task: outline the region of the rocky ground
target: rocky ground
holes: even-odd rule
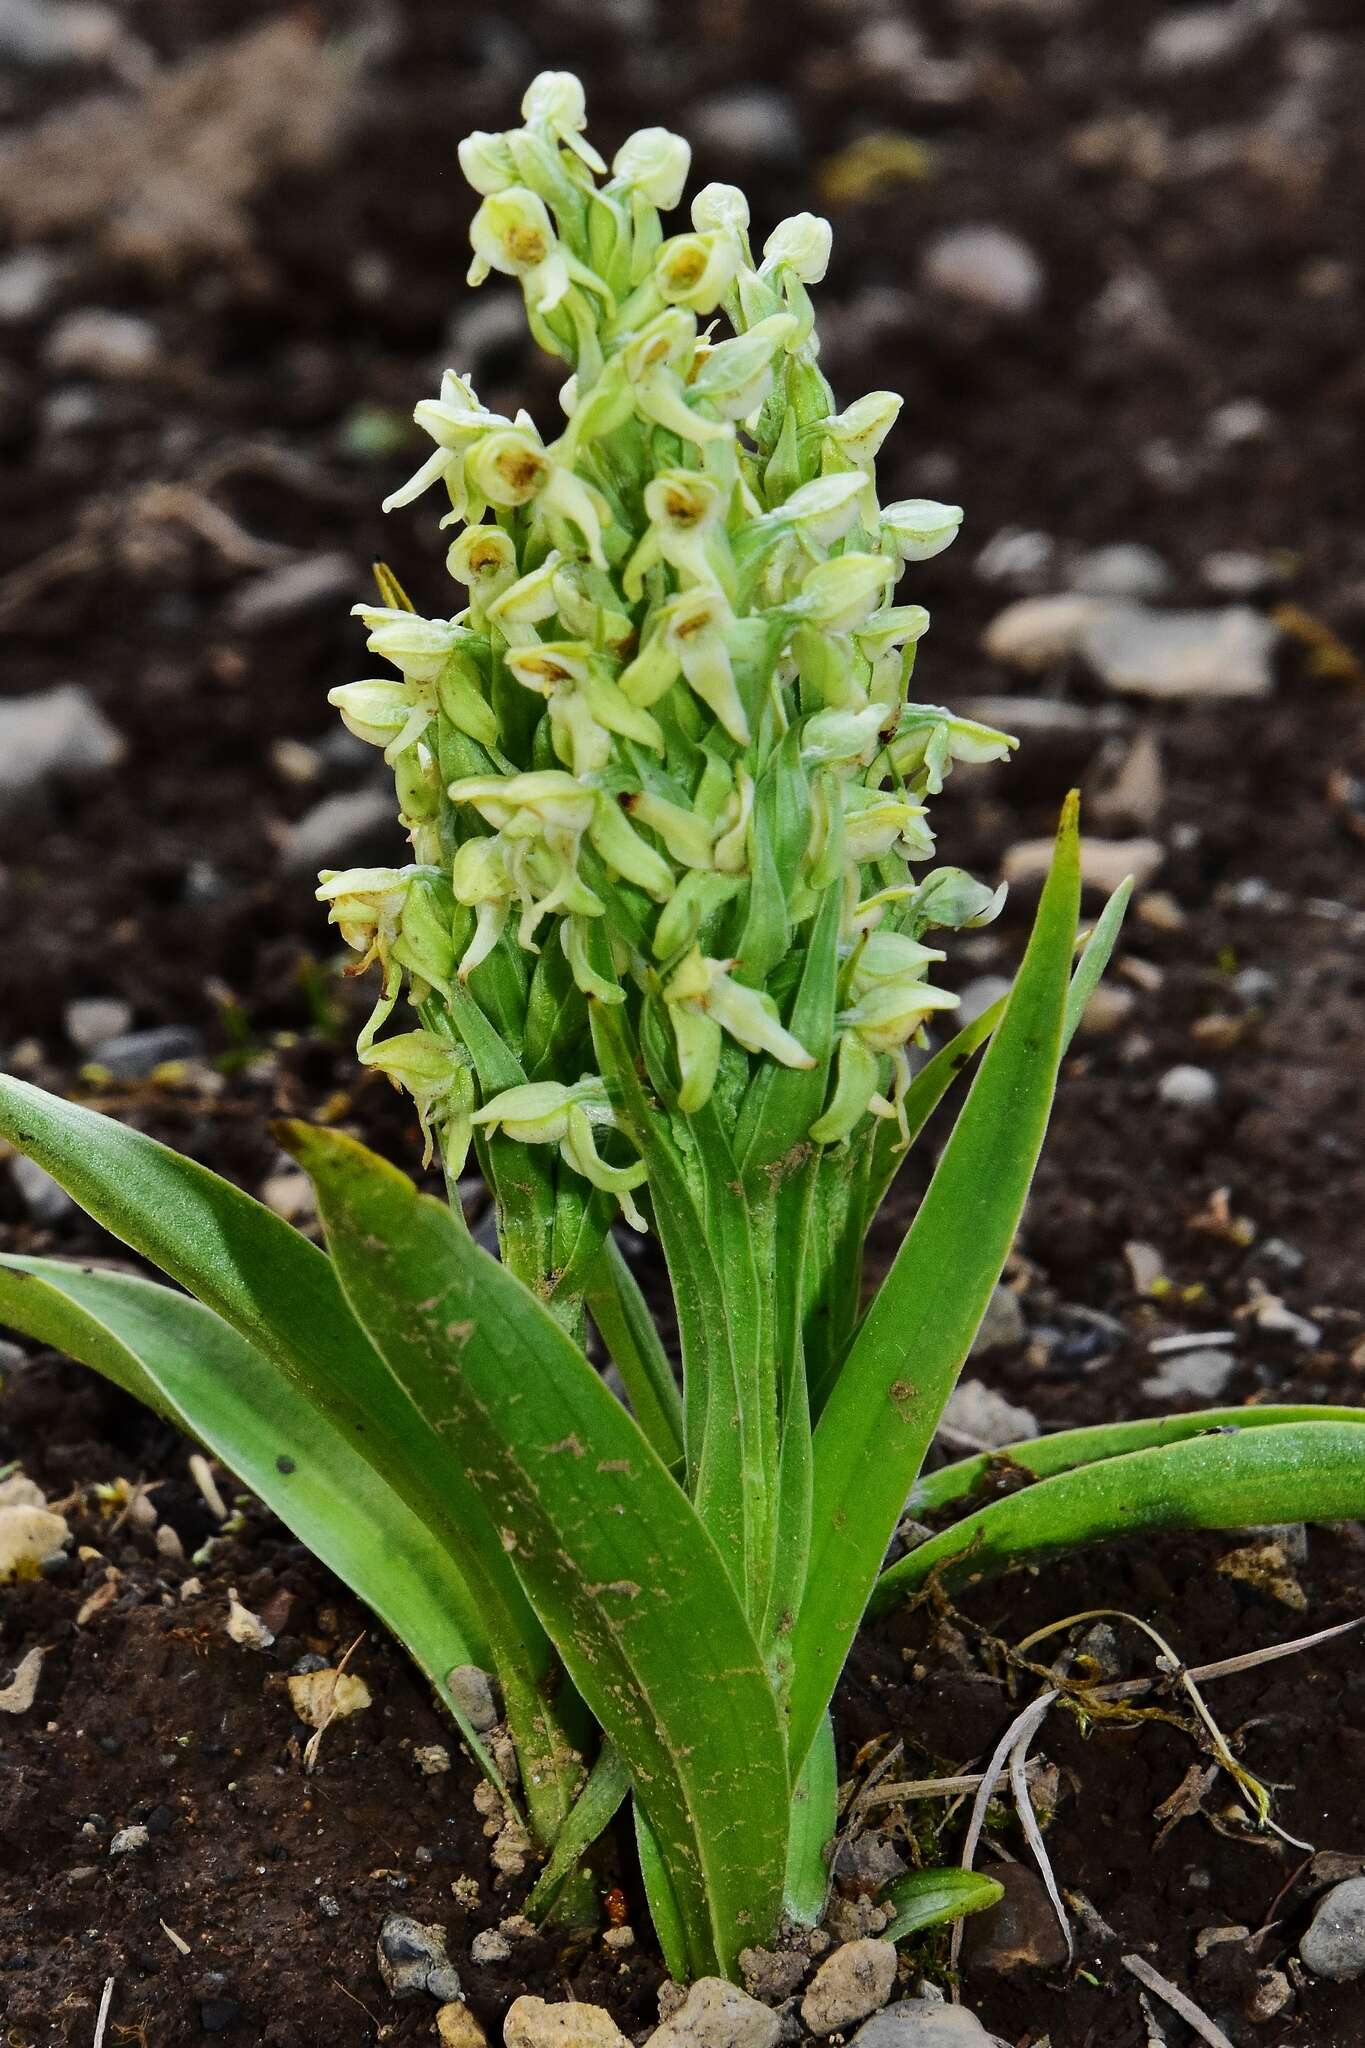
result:
[[[523,80],[544,63],[580,69],[605,146],[647,119],[689,130],[700,176],[738,177],[763,222],[804,204],[831,215],[837,252],[823,299],[828,369],[842,395],[890,384],[908,397],[884,467],[889,492],[961,499],[964,536],[916,578],[935,625],[921,657],[925,694],[997,718],[1025,739],[1014,765],[953,783],[937,814],[945,856],[1014,881],[1014,911],[954,955],[966,1002],[987,1003],[1017,957],[1045,836],[1067,785],[1082,783],[1095,888],[1131,868],[1142,883],[1120,957],[1070,1060],[1052,1141],[989,1334],[948,1419],[947,1446],[1213,1399],[1360,1399],[1365,1352],[1361,1265],[1365,747],[1360,216],[1365,43],[1352,0],[1239,0],[1189,9],[1087,0],[807,0],[778,12],[744,0],[541,0],[514,19],[438,5],[0,2],[0,619],[6,653],[0,709],[0,1062],[154,1129],[308,1223],[302,1190],[264,1134],[271,1109],[344,1119],[410,1167],[418,1152],[404,1109],[381,1082],[359,1083],[348,1047],[357,995],[336,985],[312,870],[396,850],[373,758],[335,729],[325,689],[360,672],[348,605],[381,547],[430,611],[442,610],[439,542],[420,515],[381,520],[377,500],[411,465],[410,403],[454,360],[494,405],[546,407],[554,382],[525,352],[516,301],[464,292],[459,134],[510,120]],[[355,1659],[373,1704],[329,1731],[312,1777],[286,1681],[299,1659],[339,1659],[366,1621],[254,1508],[225,1535],[172,1440],[66,1367],[7,1354],[0,1431],[71,1525],[52,1577],[5,1596],[0,1684],[40,1647],[31,1704],[0,1725],[0,1995],[15,2042],[88,2041],[112,1976],[108,2039],[359,2042],[426,2035],[436,1996],[396,1999],[374,1956],[387,1913],[441,1926],[474,2014],[493,2033],[520,1989],[601,2004],[635,2038],[656,2023],[660,1971],[647,1946],[556,1950],[505,1923],[463,1760],[425,1776],[417,1754],[449,1739],[394,1650],[371,1631]],[[1184,1992],[1234,2040],[1355,2047],[1365,2027],[1308,1931],[1365,1844],[1360,1660],[1349,1641],[1228,1681],[1218,1701],[1304,1850],[1246,1833],[1179,1729],[1049,1722],[1036,1747],[1057,1776],[1048,1843],[1080,1928],[1079,1970],[1048,1946],[1046,1915],[967,1944],[964,1995],[994,2033],[1026,2048],[1197,2038],[1125,1955]],[[1258,1579],[1224,1567],[1245,1543],[1172,1541],[1066,1565],[946,1616],[905,1616],[866,1642],[843,1698],[843,1762],[855,1787],[902,1741],[891,1783],[979,1767],[1014,1712],[1000,1643],[1085,1608],[1138,1608],[1193,1662],[1237,1654],[1359,1613],[1365,1571],[1348,1535],[1320,1534]],[[0,1160],[0,1232],[30,1251],[110,1251],[40,1174]],[[966,2026],[903,2004],[943,1954],[913,1952],[866,2048],[930,2048]],[[922,1808],[868,1809],[902,1861],[923,1851]],[[276,1638],[257,1650],[225,1633],[231,1586]],[[992,1853],[1027,1871],[1027,1849],[1002,1808]],[[888,1249],[918,1184],[913,1165],[878,1244]],[[147,1509],[91,1488],[156,1480]]]

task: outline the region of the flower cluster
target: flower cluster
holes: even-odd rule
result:
[[[737,1100],[757,1064],[814,1065],[788,1016],[816,919],[834,896],[840,945],[829,1097],[805,1137],[831,1147],[900,1114],[912,1047],[953,999],[928,978],[943,955],[924,934],[986,922],[999,897],[954,868],[923,869],[935,851],[926,808],[955,764],[1005,759],[1011,737],[908,696],[926,611],[894,599],[902,571],[953,541],[961,510],[924,499],[879,504],[875,461],[902,401],[877,391],[840,410],[820,370],[810,295],[830,257],[829,224],[807,213],[780,222],[755,257],[744,194],[715,183],[696,193],[689,230],[667,235],[659,214],[678,205],[690,164],[686,142],[657,127],[631,136],[608,168],[584,138],[584,93],[570,74],[545,73],[527,91],[521,129],[467,138],[459,161],[481,200],[472,228],[472,284],[496,272],[518,280],[536,341],[567,364],[563,431],[547,442],[528,416],[493,413],[455,371],[414,412],[434,451],[385,509],[440,486],[449,502],[449,573],[462,594],[450,618],[420,618],[385,573],[380,606],[358,606],[373,652],[398,673],[330,692],[346,724],[390,762],[416,861],[406,869],[324,874],[319,893],[361,967],[378,962],[384,979],[360,1056],[408,1088],[458,1166],[472,1135],[555,1146],[572,1172],[628,1201],[643,1169],[605,1163],[593,1137],[613,1116],[591,1056],[590,1005],[624,1006],[638,1032],[645,1009],[666,1031],[666,1070],[654,1076],[672,1114],[698,1113],[721,1087]],[[527,1074],[527,1084],[479,1100],[471,1032],[490,1026]],[[406,985],[421,1023],[395,1039],[376,1036]]]

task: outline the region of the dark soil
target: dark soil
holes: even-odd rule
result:
[[[1365,1373],[1362,671],[1349,652],[1365,635],[1360,248],[1365,44],[1351,0],[1285,6],[1221,66],[1171,77],[1145,66],[1150,0],[941,0],[915,8],[539,2],[516,19],[419,0],[384,14],[330,0],[291,16],[342,42],[359,80],[329,156],[256,179],[241,248],[206,261],[167,245],[134,262],[93,229],[44,229],[64,266],[53,304],[0,330],[0,603],[6,695],[82,682],[129,743],[122,769],[0,813],[0,1064],[91,1098],[258,1190],[281,1165],[265,1131],[272,1110],[342,1118],[410,1168],[419,1148],[405,1110],[382,1082],[359,1083],[349,1045],[359,994],[338,987],[308,877],[281,864],[288,826],[324,797],[366,786],[371,760],[339,742],[325,689],[362,671],[341,594],[254,629],[233,607],[266,564],[138,496],[149,484],[183,487],[292,561],[337,551],[362,567],[381,546],[427,610],[444,610],[440,543],[423,508],[382,522],[377,505],[413,453],[401,422],[452,354],[492,405],[545,407],[554,383],[518,347],[469,329],[456,137],[511,120],[522,81],[544,63],[581,71],[604,148],[640,121],[674,120],[741,81],[786,94],[793,130],[786,156],[698,151],[697,177],[738,177],[762,225],[804,204],[834,217],[826,356],[842,396],[885,383],[908,395],[882,471],[887,493],[961,497],[972,536],[916,576],[936,623],[922,657],[925,694],[956,703],[1020,686],[980,653],[980,631],[1018,588],[985,581],[975,558],[1001,528],[1042,529],[1063,548],[1146,541],[1171,564],[1175,601],[1210,603],[1199,566],[1218,549],[1276,551],[1297,614],[1268,701],[1151,709],[1106,740],[1096,685],[1078,670],[1027,683],[1096,713],[1077,742],[1034,742],[1008,771],[954,781],[936,812],[943,856],[992,874],[1009,843],[1047,831],[1069,782],[1100,798],[1139,729],[1158,742],[1161,785],[1137,817],[1099,813],[1104,834],[1151,833],[1166,851],[1153,885],[1180,908],[1139,902],[1113,979],[1133,1005],[1113,1031],[1077,1040],[1013,1271],[1030,1336],[978,1369],[1047,1427],[1155,1411],[1148,1345],[1166,1335],[1237,1332],[1225,1399],[1360,1400]],[[376,1704],[329,1731],[311,1778],[280,1676],[308,1649],[339,1654],[367,1618],[257,1509],[204,1567],[168,1563],[145,1534],[101,1520],[85,1491],[78,1538],[100,1554],[5,1598],[0,1678],[30,1645],[51,1644],[35,1708],[1,1727],[0,1995],[14,2043],[88,2042],[103,1979],[117,1978],[109,2040],[343,2043],[427,2037],[430,2007],[393,2005],[374,1971],[373,1940],[387,1910],[445,1924],[455,1960],[517,1902],[493,1891],[468,1767],[424,1779],[410,1749],[450,1738],[398,1651],[371,1625],[355,1658]],[[1197,1757],[1189,1736],[1162,1724],[1091,1730],[1056,1712],[1036,1745],[1063,1773],[1049,1844],[1060,1880],[1244,2042],[1355,2048],[1365,2037],[1354,1996],[1305,1979],[1269,2021],[1245,2016],[1258,1969],[1288,1968],[1309,1904],[1308,1880],[1274,1904],[1303,1853],[1228,1830],[1226,1781],[1153,1852],[1154,1810]],[[968,1601],[972,1621],[1011,1640],[1093,1606],[1136,1610],[1200,1663],[1360,1612],[1365,1562],[1345,1535],[1313,1535],[1297,1615],[1215,1569],[1229,1541],[1171,1539],[1059,1565]],[[1350,1640],[1218,1685],[1212,1705],[1276,1792],[1280,1824],[1320,1849],[1365,1851],[1365,1730],[1358,1651]],[[874,1736],[904,1740],[903,1776],[983,1758],[1013,1712],[992,1649],[914,1615],[876,1632],[844,1689],[845,1764]],[[192,1553],[212,1531],[179,1443],[71,1367],[43,1358],[6,1373],[0,1447],[58,1495],[118,1477],[161,1480],[156,1504]],[[1125,2048],[1148,2038],[1131,1977],[1087,1936],[1080,1977],[968,1970],[967,1999],[1011,2042]],[[1039,253],[1048,287],[1038,311],[1002,324],[918,289],[916,248],[941,226],[978,220],[1016,229]],[[536,1940],[463,1976],[490,2030],[519,1987],[604,2000],[634,2030],[651,2023],[657,1963]],[[63,1018],[76,996],[122,997],[137,1027],[188,1026],[204,1046],[178,1073],[121,1088],[84,1075]],[[936,175],[872,200],[827,200],[830,161],[868,129],[901,129],[935,146]],[[165,63],[289,12],[263,5],[144,2],[119,17]],[[89,306],[149,319],[156,359],[123,376],[61,366],[56,323]],[[13,134],[111,81],[79,66],[0,70],[0,112]],[[0,1233],[23,1250],[110,1254],[77,1212],[36,1220],[0,1161]],[[918,26],[931,55],[969,70],[877,72],[869,22]],[[1009,969],[1028,915],[1026,902],[954,956],[962,980]],[[226,1588],[282,1617],[264,1655],[225,1636]],[[1157,1083],[1182,1062],[1216,1076],[1215,1102],[1193,1113],[1163,1103]],[[1262,1943],[1194,1952],[1201,1928],[1271,1918]],[[1315,1344],[1255,1320],[1261,1287],[1318,1327]],[[1266,408],[1260,434],[1228,444],[1210,421],[1242,398]],[[1095,310],[1107,285],[1139,274],[1147,296],[1115,322]],[[1154,1248],[1163,1283],[1140,1294],[1126,1247]],[[74,1625],[110,1565],[120,1573],[113,1603]],[[111,1834],[143,1821],[149,1848],[111,1859]]]

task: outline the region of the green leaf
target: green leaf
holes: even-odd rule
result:
[[[683,1409],[673,1370],[644,1297],[614,1237],[606,1237],[588,1271],[584,1286],[584,1302],[626,1389],[633,1413],[655,1451],[671,1468],[683,1455]]]
[[[311,1403],[276,1365],[201,1304],[148,1280],[43,1258],[0,1258],[0,1321],[96,1370],[208,1447],[393,1630],[445,1700],[490,1776],[498,1775],[445,1686],[448,1672],[460,1665],[488,1666],[490,1653],[478,1609],[443,1546],[325,1410]]]
[[[996,1905],[1005,1893],[1002,1884],[985,1874],[954,1867],[916,1870],[888,1885],[879,1902],[894,1907],[896,1916],[881,1937],[894,1943]]]
[[[873,1610],[880,1613],[923,1586],[931,1575],[947,1589],[994,1576],[1060,1550],[1164,1528],[1235,1528],[1276,1523],[1357,1519],[1365,1514],[1365,1421],[1295,1421],[1278,1426],[1206,1435],[1109,1458],[1065,1472],[999,1500],[916,1548],[883,1575],[874,1595]]]
[[[288,1378],[298,1402],[323,1414],[432,1535],[451,1561],[446,1585],[467,1588],[454,1610],[464,1635],[484,1644],[505,1693],[515,1736],[537,1763],[526,1777],[535,1794],[531,1819],[545,1839],[568,1809],[566,1741],[550,1702],[556,1670],[550,1646],[522,1592],[489,1517],[462,1468],[423,1420],[349,1310],[328,1257],[272,1212],[209,1170],[115,1121],[0,1075],[0,1133],[39,1162],[95,1219],[196,1296]]]
[[[793,1762],[800,1764],[831,1695],[899,1515],[1010,1250],[1045,1132],[1061,1055],[1067,985],[1079,904],[1078,805],[1073,796],[1063,811],[1056,852],[1027,951],[1007,1007],[909,1233],[848,1354],[816,1430],[813,1531],[806,1595],[794,1630],[790,1742]]]
[[[691,1969],[686,1927],[661,1850],[638,1796],[632,1802],[636,1847],[652,1924],[668,1972],[675,1982],[687,1983]]]
[[[549,1912],[584,1854],[611,1823],[630,1790],[628,1767],[609,1744],[600,1754],[586,1784],[557,1837],[552,1851],[522,1909],[531,1919],[539,1920]]]
[[[832,1722],[826,1714],[812,1743],[793,1795],[784,1896],[785,1914],[798,1924],[816,1926],[822,1919],[830,1883],[828,1852],[837,1827],[837,1766]]]
[[[1067,1049],[1078,1028],[1087,1004],[1099,984],[1117,941],[1135,882],[1131,876],[1126,878],[1110,896],[1101,915],[1085,942],[1068,991],[1063,1040],[1063,1053]]]
[[[750,1631],[717,1550],[688,1501],[631,1418],[541,1303],[402,1174],[343,1136],[294,1124],[288,1144],[313,1179],[334,1260],[348,1298],[395,1373],[496,1511],[513,1567],[588,1705],[628,1767],[667,1866],[693,1973],[732,1969],[738,1948],[771,1932],[779,1908],[789,1799],[785,1755],[776,1707]]]
[[[1266,1405],[1210,1409],[1051,1433],[958,1460],[921,1475],[907,1501],[905,1511],[922,1516],[969,1497],[983,1478],[993,1471],[1011,1468],[1037,1480],[1132,1451],[1156,1447],[1221,1430],[1275,1427],[1298,1421],[1365,1421],[1362,1409],[1311,1404],[1295,1405]]]

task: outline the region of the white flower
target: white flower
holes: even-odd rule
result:
[[[690,167],[691,149],[685,139],[661,127],[648,127],[633,133],[618,151],[612,163],[612,172],[618,181],[641,192],[654,206],[663,211],[672,210],[679,202]]]
[[[922,499],[897,501],[883,509],[881,521],[882,540],[903,562],[928,560],[944,551],[956,536],[964,517],[963,508]]]
[[[803,284],[820,283],[826,274],[832,247],[832,230],[828,221],[807,211],[781,221],[765,243],[762,276],[784,267],[793,271]]]

